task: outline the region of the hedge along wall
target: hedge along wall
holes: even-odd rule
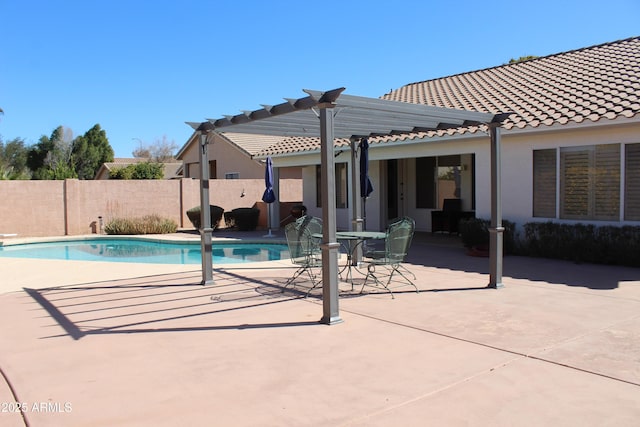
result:
[[[61,181],[0,181],[0,233],[17,233],[20,237],[39,236],[80,235],[98,232],[98,217],[102,217],[105,223],[114,217],[138,217],[149,214],[155,214],[175,220],[180,228],[192,228],[191,224],[186,215],[186,210],[200,203],[199,181],[191,179],[167,180],[81,180],[72,179]],[[261,200],[264,189],[264,179],[244,180],[210,180],[210,203],[228,210],[238,207],[251,207]],[[298,202],[302,200],[302,181],[298,179],[280,180],[279,198],[281,202]]]

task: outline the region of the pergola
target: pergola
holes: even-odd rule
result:
[[[487,125],[491,141],[491,195],[490,258],[490,282],[488,287],[502,288],[503,235],[501,203],[500,125],[511,113],[487,113],[466,111],[342,94],[345,88],[323,91],[303,90],[308,96],[297,99],[285,99],[286,102],[276,105],[262,105],[263,108],[217,119],[208,119],[203,122],[187,123],[200,134],[200,195],[202,222],[201,237],[203,285],[213,284],[212,253],[212,229],[207,209],[209,205],[208,152],[208,133],[215,131],[229,131],[240,133],[266,135],[319,137],[321,149],[321,188],[323,223],[322,255],[323,309],[322,323],[333,324],[341,322],[338,300],[338,260],[339,244],[336,238],[336,225],[334,143],[334,138],[349,138],[352,142],[352,158],[355,158],[355,140],[365,137],[412,133],[477,125]],[[359,203],[354,203],[354,224],[359,224],[361,214]],[[359,199],[359,186],[354,184],[354,201]]]

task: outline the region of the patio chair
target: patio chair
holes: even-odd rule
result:
[[[320,219],[306,215],[285,226],[285,234],[289,250],[292,263],[298,266],[298,268],[292,277],[285,283],[285,288],[293,284],[302,274],[306,273],[311,281],[311,286],[307,292],[306,296],[321,283],[320,277],[320,270],[317,273],[313,268],[321,268],[321,261],[320,238],[316,236],[322,233],[322,223]]]
[[[405,217],[390,223],[387,229],[384,244],[384,249],[368,251],[364,253],[364,262],[368,264],[367,269],[367,273],[361,291],[362,292],[371,278],[372,280],[372,286],[377,286],[386,289],[394,299],[393,293],[389,286],[394,277],[399,276],[415,288],[416,292],[419,292],[418,288],[408,276],[416,278],[414,274],[402,265],[410,247],[415,229],[415,221],[411,218]],[[382,281],[383,277],[387,282]]]

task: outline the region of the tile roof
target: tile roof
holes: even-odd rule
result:
[[[259,135],[228,132],[219,133],[231,143],[249,155],[252,156],[259,153],[267,148],[281,143],[287,137],[279,136]]]
[[[640,112],[640,38],[632,38],[615,42],[462,74],[406,85],[382,97],[386,99],[462,109],[490,112],[511,111],[515,113],[503,125],[504,129],[547,126],[572,122],[577,123],[622,117],[630,118]]]
[[[540,128],[544,126],[550,126],[634,117],[640,113],[640,36],[515,63],[405,85],[381,97],[384,99],[458,109],[495,113],[510,111],[514,113],[503,125],[503,129]],[[319,138],[288,137],[259,151],[260,156],[306,152],[319,150]],[[370,138],[371,144],[439,136],[478,132],[480,127],[463,128]],[[336,146],[348,145],[349,140],[336,140]]]

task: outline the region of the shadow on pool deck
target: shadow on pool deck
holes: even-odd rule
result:
[[[538,282],[555,283],[571,286],[586,287],[592,289],[615,289],[620,282],[640,280],[640,269],[631,267],[598,265],[592,264],[577,264],[571,261],[517,256],[505,256],[503,262],[503,276]],[[458,271],[489,274],[489,262],[487,258],[468,256],[459,236],[440,233],[416,232],[406,261],[412,264],[421,265]],[[242,232],[231,230],[220,229],[213,233],[213,238],[225,238],[251,240],[267,240],[287,243],[281,230],[271,232],[275,237],[264,239],[265,231]],[[185,230],[181,232],[191,235],[196,238],[200,235],[194,230]]]
[[[395,299],[385,292],[360,293],[341,281],[340,313],[345,322],[331,327],[317,323],[323,311],[318,292],[304,299],[304,282],[296,290],[281,290],[293,271],[287,260],[264,265],[231,266],[214,269],[214,286],[200,286],[201,272],[192,270],[150,274],[145,266],[132,264],[126,277],[105,280],[113,267],[106,263],[80,268],[87,263],[75,263],[73,280],[59,286],[43,286],[43,269],[68,268],[64,261],[53,263],[35,260],[11,265],[27,266],[20,276],[25,290],[0,294],[0,349],[0,365],[6,384],[0,380],[0,401],[70,402],[72,412],[0,414],[0,425],[189,425],[285,425],[308,426],[464,425],[635,425],[640,417],[640,270],[517,257],[505,257],[504,289],[487,289],[489,259],[469,257],[456,241],[417,235],[412,247],[409,267],[416,275],[420,293],[404,289],[394,289]]]

